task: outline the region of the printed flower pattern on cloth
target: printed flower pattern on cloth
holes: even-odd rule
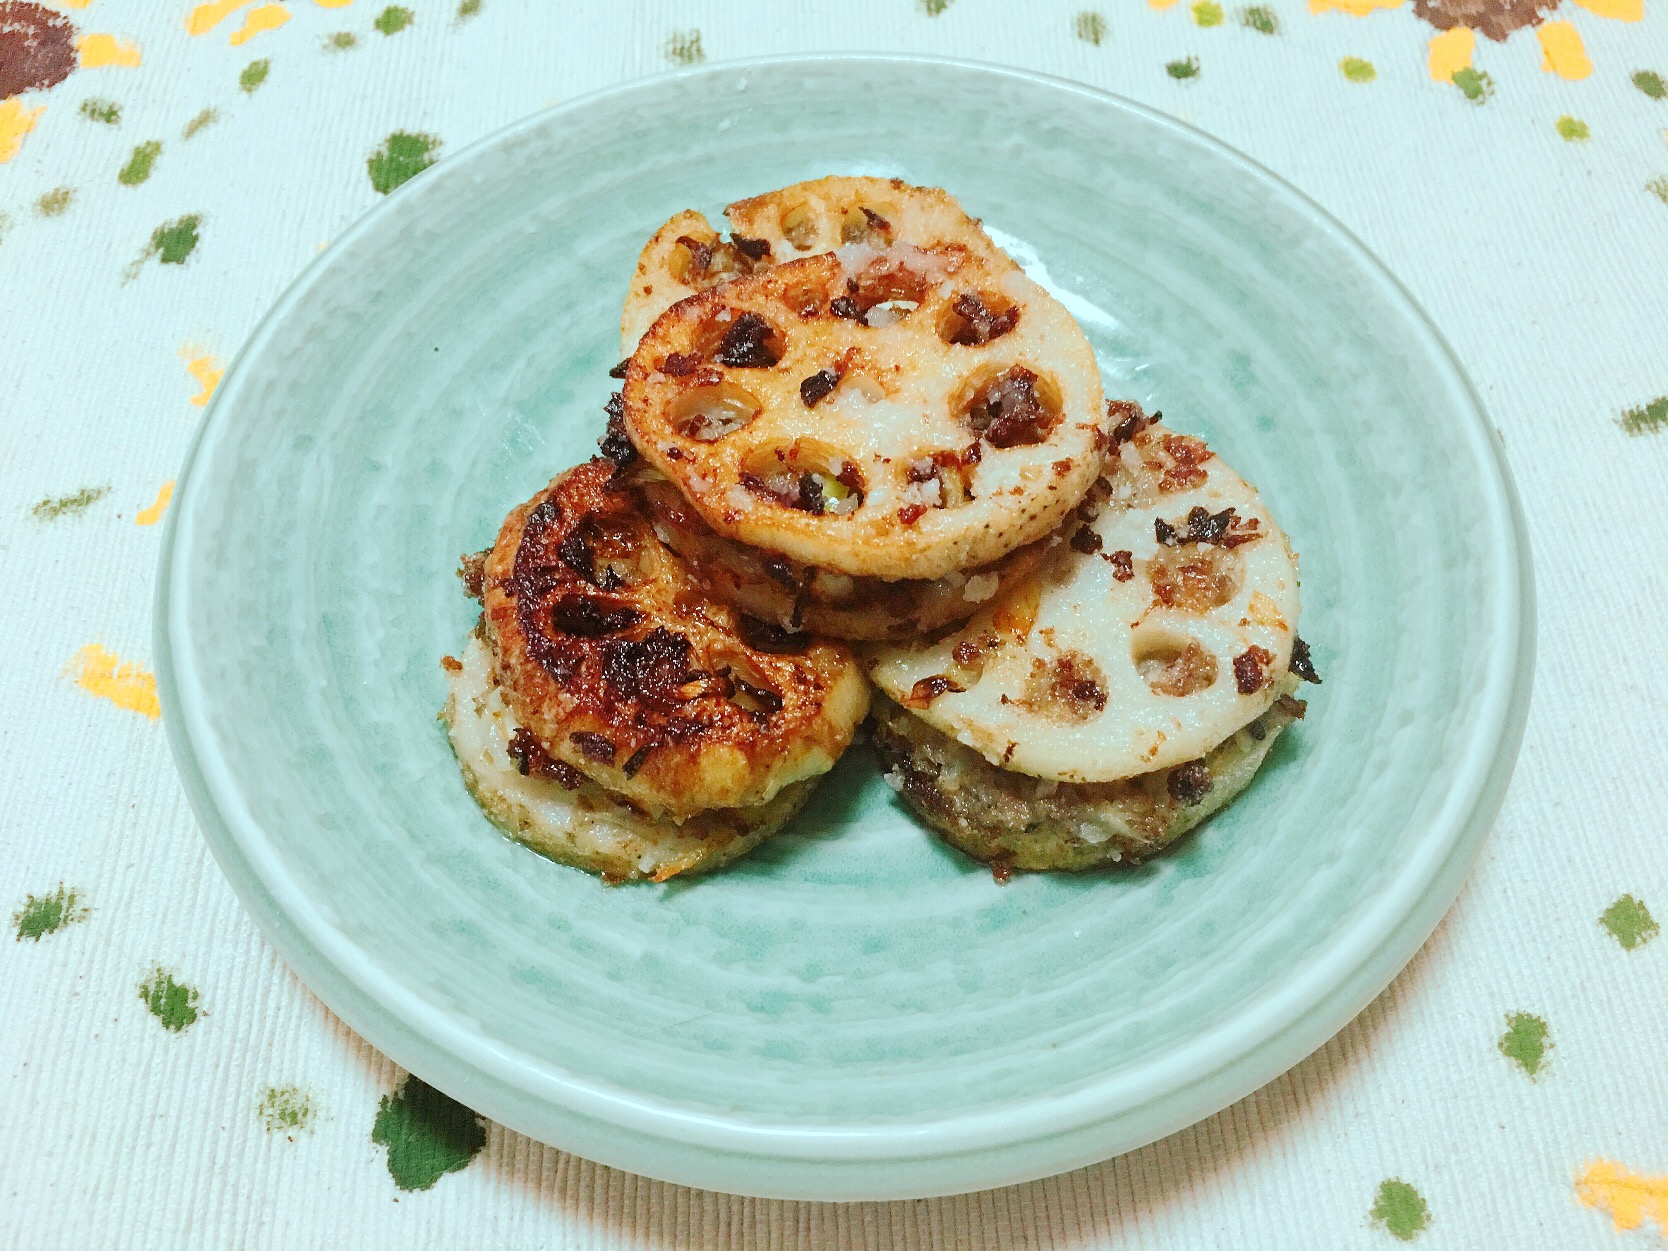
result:
[[[127,824],[163,819],[139,802],[152,778],[110,760],[162,767],[163,711],[149,629],[150,575],[177,485],[173,466],[140,460],[123,422],[176,423],[183,444],[207,411],[238,344],[219,302],[272,244],[203,192],[218,179],[248,176],[247,162],[279,136],[330,131],[331,164],[316,198],[343,206],[335,219],[308,217],[307,251],[489,129],[576,87],[561,78],[493,104],[502,111],[472,130],[407,83],[382,112],[383,65],[441,64],[437,45],[577,38],[557,5],[547,15],[498,0],[164,0],[158,22],[116,0],[0,0],[0,290],[13,281],[5,265],[22,254],[63,257],[65,281],[93,293],[90,341],[132,315],[124,298],[166,292],[170,319],[145,349],[154,375],[123,379],[122,406],[103,401],[112,452],[9,483],[12,529],[0,542],[57,551],[76,630],[27,676],[99,769],[95,781],[116,795],[106,829],[23,830],[33,859],[5,880],[13,905],[8,977],[137,928],[147,944],[102,987],[64,978],[55,994],[98,999],[99,1030],[130,1030],[114,1045],[148,1057],[231,1045],[192,1079],[226,1085],[227,1118],[286,1163],[322,1150],[333,1134],[353,1139],[358,1167],[386,1203],[432,1204],[475,1182],[503,1186],[509,1151],[540,1152],[412,1074],[343,1063],[360,1085],[330,1070],[331,1047],[256,1055],[252,1074],[224,1056],[251,1057],[267,998],[251,1009],[198,947],[174,946],[172,902],[146,894],[141,864],[119,883],[90,849],[132,834]],[[1654,164],[1628,165],[1626,193],[1668,224],[1668,54],[1661,0],[1169,0],[1057,8],[1046,20],[950,0],[895,0],[897,28],[926,49],[1000,60],[1022,26],[1051,68],[1119,91],[1140,89],[1179,115],[1256,91],[1282,89],[1292,73],[1351,110],[1383,109],[1398,78],[1447,103],[1457,126],[1499,123],[1539,137],[1560,179],[1654,152]],[[1486,1003],[1466,1027],[1462,1048],[1499,1087],[1534,1107],[1593,1081],[1592,1065],[1635,1066],[1648,1087],[1651,1058],[1621,1045],[1601,1055],[1568,1008],[1513,993]],[[1668,1155],[1560,1141],[1556,1169],[1516,1175],[1514,1194],[1560,1204],[1618,1248],[1668,1238]],[[1566,930],[1606,972],[1607,992],[1653,1004],[1661,978],[1660,881],[1642,865],[1618,863],[1602,892],[1567,902]],[[1467,1197],[1417,1157],[1390,1154],[1339,1187],[1343,1214],[1327,1237],[1436,1245],[1465,1226]],[[727,11],[701,2],[652,13],[633,47],[607,51],[631,72],[672,72],[767,49],[743,43]],[[1648,379],[1580,398],[1588,430],[1658,473],[1668,442],[1668,365]],[[346,1032],[268,964],[235,975],[271,979],[288,1034]],[[1504,49],[1529,53],[1558,102],[1539,114],[1512,98],[1526,66]],[[63,347],[60,359],[4,357],[10,371],[62,369],[66,412],[84,402],[70,363],[86,359]],[[1211,51],[1235,41],[1280,66],[1261,81]],[[1129,26],[1160,22],[1176,39],[1133,62]],[[1664,253],[1661,234],[1617,246],[1649,274]],[[143,575],[115,579],[87,555],[109,549]],[[491,94],[448,78],[434,93],[448,102]],[[1404,63],[1361,35],[1383,29],[1408,47]],[[285,212],[308,213],[311,187],[286,187]],[[103,620],[84,605],[106,595],[131,601]],[[283,272],[261,294],[268,303],[291,275]],[[1294,128],[1328,124],[1292,114]],[[552,1172],[578,1165],[550,1154]],[[251,200],[271,190],[251,180]]]

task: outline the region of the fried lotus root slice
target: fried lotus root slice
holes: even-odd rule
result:
[[[864,177],[829,177],[797,184],[734,203],[725,211],[733,232],[726,241],[702,214],[689,209],[676,215],[658,230],[641,252],[622,315],[622,356],[629,356],[657,317],[679,300],[737,276],[788,260],[859,243],[881,249],[901,242],[923,248],[956,245],[1002,268],[1013,264],[947,192],[891,179]]]
[[[940,731],[1008,770],[1078,784],[1112,781],[1193,761],[1268,709],[1288,672],[1299,611],[1297,559],[1255,490],[1196,439],[1147,422],[1132,407],[1118,424],[1122,437],[1107,477],[1084,502],[1085,529],[1055,553],[1040,579],[1003,596],[957,631],[935,640],[882,646],[872,654],[871,676],[881,690]]]
[[[1058,528],[1097,477],[1108,445],[1097,364],[1081,330],[1061,306],[1016,268],[997,270],[958,246],[924,250],[903,243],[881,252],[863,245],[776,266],[684,300],[660,317],[630,360],[623,390],[624,425],[645,460],[674,483],[715,533],[807,565],[852,575],[896,580],[933,579],[992,562]],[[982,291],[981,306],[1018,310],[1010,330],[975,346],[948,342],[941,332],[960,322],[958,299]]]
[[[709,809],[750,807],[768,801],[784,788],[827,771],[848,745],[867,708],[868,688],[850,651],[836,644],[802,638],[784,643],[778,632],[752,628],[738,613],[708,601],[677,556],[658,541],[626,491],[617,489],[612,463],[598,459],[568,471],[509,515],[484,565],[483,620],[497,678],[515,717],[547,755],[591,779],[652,817],[683,820]]]
[[[891,581],[850,575],[804,565],[716,535],[668,480],[651,471],[639,474],[635,486],[646,514],[652,518],[657,537],[686,561],[693,575],[712,596],[782,630],[856,641],[895,640],[936,632],[964,621],[1008,586],[1037,572],[1051,548],[1067,540],[1066,532],[1055,532],[978,569],[951,573],[937,580]]]
[[[1282,729],[1304,714],[1303,702],[1287,695],[1197,760],[1118,781],[1089,784],[1048,782],[997,767],[884,697],[877,700],[873,718],[875,747],[887,781],[907,806],[946,841],[976,859],[1023,870],[1085,870],[1116,864],[1133,865],[1163,850],[1229,804],[1248,786]]]
[[[461,658],[444,662],[449,696],[441,715],[468,790],[489,818],[509,835],[550,858],[602,876],[609,881],[654,880],[707,872],[726,865],[777,832],[802,807],[817,785],[816,778],[793,783],[762,804],[741,808],[707,810],[680,823],[648,817],[574,769],[543,754],[516,719],[492,673],[492,656],[480,634],[473,634]]]

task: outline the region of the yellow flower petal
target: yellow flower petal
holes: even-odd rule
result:
[[[65,672],[74,672],[76,684],[96,697],[108,700],[121,707],[155,719],[161,714],[154,675],[132,662],[124,662],[114,653],[97,644],[89,644],[78,651]]]
[[[353,0],[315,0],[315,3],[321,7],[332,9],[343,8],[350,4]]]
[[[212,29],[238,9],[251,2],[251,0],[208,0],[194,7],[187,18],[186,27],[189,36],[199,36]]]
[[[1357,17],[1365,17],[1377,10],[1399,8],[1404,0],[1309,0],[1309,11],[1314,14],[1338,11]]]
[[[1471,67],[1476,34],[1470,29],[1460,25],[1446,31],[1440,32],[1429,41],[1428,52],[1428,65],[1430,77],[1439,82],[1450,82],[1456,72]]]
[[[264,4],[248,13],[242,27],[231,35],[229,42],[234,46],[240,46],[259,34],[278,28],[290,19],[290,12],[280,4]]]
[[[1573,81],[1585,79],[1593,73],[1593,66],[1586,53],[1579,34],[1574,26],[1565,21],[1553,21],[1536,28],[1543,54],[1542,71],[1555,73],[1563,79]]]
[[[171,500],[175,484],[172,479],[163,484],[153,505],[139,511],[135,518],[135,525],[152,526],[160,520]]]
[[[25,108],[16,97],[0,101],[0,165],[9,162],[18,154],[24,139],[34,127],[45,106],[39,106],[32,109]]]
[[[1155,10],[1162,11],[1174,7],[1178,0],[1148,0],[1149,7]]]
[[[196,406],[203,406],[207,405],[223,375],[223,371],[217,359],[209,355],[198,355],[188,359],[186,365],[187,370],[198,383],[201,389],[199,393],[191,398],[191,403]]]
[[[1585,1207],[1604,1210],[1611,1216],[1615,1229],[1622,1232],[1637,1229],[1647,1216],[1654,1220],[1661,1232],[1668,1235],[1668,1176],[1646,1176],[1634,1173],[1618,1162],[1597,1158],[1590,1162],[1575,1180],[1576,1197]]]
[[[1600,17],[1627,22],[1640,22],[1643,17],[1643,0],[1573,0],[1577,5]]]
[[[135,42],[105,33],[92,33],[78,37],[75,42],[81,68],[96,68],[110,66],[133,68],[141,66],[142,61],[140,48]]]

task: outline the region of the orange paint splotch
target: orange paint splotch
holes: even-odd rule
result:
[[[134,41],[106,33],[90,33],[78,37],[75,42],[80,68],[116,67],[137,68],[142,64],[141,49]]]
[[[193,7],[186,20],[186,29],[189,36],[199,36],[211,30],[234,12],[252,1],[250,0],[207,0]]]
[[[1313,14],[1318,14],[1335,11],[1358,17],[1365,17],[1378,10],[1399,8],[1405,0],[1309,0],[1309,11]]]
[[[79,10],[87,8],[90,4],[92,0],[54,0],[54,7],[64,9]]]
[[[174,491],[175,483],[173,479],[162,484],[155,501],[152,505],[139,511],[135,517],[135,524],[141,526],[151,526],[160,521],[170,502]]]
[[[1577,5],[1599,17],[1626,22],[1640,22],[1643,18],[1644,5],[1643,0],[1573,0]]]
[[[96,697],[108,700],[125,709],[140,713],[154,720],[161,715],[154,675],[133,662],[124,662],[114,653],[95,643],[80,648],[65,671],[72,674],[77,685]]]
[[[1440,82],[1450,82],[1457,71],[1471,67],[1475,41],[1475,32],[1467,27],[1457,26],[1437,34],[1428,43],[1428,66],[1430,78]]]
[[[351,4],[352,0],[313,0],[320,7],[331,9],[337,9],[345,7]]]
[[[269,2],[249,12],[241,28],[230,36],[229,42],[234,46],[240,46],[260,34],[278,28],[290,20],[290,13],[283,5]]]
[[[1611,1216],[1615,1229],[1623,1232],[1638,1229],[1647,1217],[1653,1219],[1661,1232],[1668,1236],[1668,1176],[1648,1176],[1635,1173],[1620,1163],[1600,1158],[1589,1162],[1575,1179],[1576,1198],[1586,1207],[1605,1211]]]
[[[1592,74],[1593,66],[1585,51],[1583,43],[1576,28],[1567,21],[1552,21],[1535,28],[1543,56],[1541,69],[1569,81],[1584,80]]]
[[[25,108],[17,98],[13,97],[0,102],[0,165],[13,159],[21,149],[24,138],[32,131],[45,107]]]

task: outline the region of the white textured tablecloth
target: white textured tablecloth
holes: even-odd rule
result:
[[[1668,624],[1668,1],[1642,0],[1271,0],[1266,4],[960,0],[541,2],[530,0],[297,0],[193,5],[185,0],[1,0],[0,122],[0,876],[17,935],[0,944],[0,1244],[21,1247],[995,1247],[1474,1248],[1653,1246],[1668,1235],[1668,948],[1647,913],[1668,914]],[[752,1201],[656,1184],[566,1156],[434,1099],[335,1020],[267,948],[209,857],[176,781],[153,697],[150,617],[160,513],[220,367],[293,275],[400,178],[528,112],[591,89],[695,60],[820,50],[911,50],[1013,63],[1109,88],[1206,129],[1293,181],[1356,231],[1410,286],[1460,353],[1501,431],[1529,513],[1540,597],[1540,656],[1532,718],[1508,802],[1473,879],[1424,951],[1357,1022],[1286,1076],[1216,1117],[1129,1156],[1052,1180],[960,1198],[853,1206]]]

